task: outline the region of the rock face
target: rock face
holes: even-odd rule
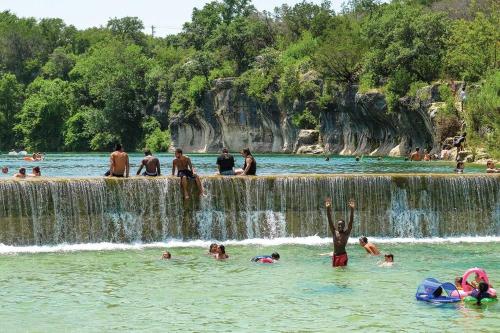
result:
[[[346,155],[356,155],[361,154],[403,156],[416,147],[427,148],[439,152],[439,144],[436,140],[433,119],[439,111],[437,85],[424,88],[415,98],[402,98],[392,112],[388,112],[385,96],[379,92],[360,93],[353,87],[342,93],[337,93],[328,107],[317,111],[319,115],[319,130],[301,130],[295,127],[291,120],[293,115],[307,109],[312,110],[316,107],[313,102],[296,100],[288,107],[280,106],[275,100],[264,104],[239,92],[233,87],[234,78],[227,78],[214,81],[214,88],[207,93],[199,109],[189,115],[180,115],[169,120],[173,147],[180,147],[187,151],[200,152],[215,152],[226,146],[232,151],[238,151],[246,147],[256,152],[279,152],[316,154],[327,153]]]

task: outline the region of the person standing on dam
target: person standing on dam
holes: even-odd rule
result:
[[[141,175],[145,176],[149,176],[151,177],[160,176],[161,174],[160,163],[158,158],[152,155],[151,150],[147,149],[144,151],[145,157],[141,162],[141,164],[136,174],[136,175],[140,175],[141,170],[142,171],[143,167],[145,167],[145,172]]]
[[[112,177],[124,177],[128,178],[130,169],[129,160],[128,154],[124,152],[123,148],[121,144],[116,144],[114,152],[110,156],[110,169],[106,172],[105,176]]]
[[[187,185],[188,178],[190,179],[194,179],[197,185],[199,191],[199,195],[202,196],[204,191],[199,176],[194,173],[194,169],[192,165],[191,161],[189,157],[183,155],[182,149],[178,148],[175,151],[175,158],[172,164],[172,176],[176,175],[175,174],[175,170],[177,169],[177,176],[181,178],[181,186],[183,190],[185,199],[188,200],[189,196]]]
[[[350,209],[350,216],[348,225],[346,230],[345,227],[345,221],[340,219],[337,223],[337,228],[335,228],[332,217],[332,198],[326,198],[325,203],[327,213],[328,223],[331,231],[333,235],[333,243],[334,251],[332,259],[332,267],[340,267],[347,266],[348,258],[345,247],[346,247],[353,225],[355,203],[353,199],[348,202],[348,206]]]

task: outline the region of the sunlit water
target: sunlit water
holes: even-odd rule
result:
[[[159,259],[164,248],[148,248],[139,250],[4,254],[0,255],[0,331],[5,332],[105,332],[113,331],[182,332],[338,332],[362,330],[368,332],[498,332],[500,320],[500,307],[498,303],[483,307],[456,305],[437,306],[416,301],[414,296],[417,285],[428,276],[449,282],[470,267],[478,266],[486,269],[493,285],[498,287],[500,275],[499,242],[483,243],[446,243],[442,244],[386,243],[379,244],[383,253],[394,253],[396,263],[393,268],[378,268],[377,263],[380,258],[368,257],[358,245],[353,244],[348,247],[349,265],[347,269],[332,269],[330,258],[318,255],[331,250],[330,245],[229,245],[227,249],[231,259],[224,262],[216,261],[205,255],[206,249],[201,247],[170,247],[174,259],[165,261]],[[259,254],[268,254],[277,250],[281,256],[280,263],[272,265],[250,263],[250,258]]]
[[[455,165],[452,161],[412,162],[406,161],[402,158],[392,158],[386,157],[380,160],[374,157],[363,157],[360,161],[356,161],[354,157],[338,156],[332,156],[329,161],[325,161],[325,156],[270,154],[260,155],[255,155],[258,164],[257,175],[276,175],[306,173],[311,174],[316,173],[452,173]],[[33,166],[41,166],[43,176],[73,177],[96,176],[102,175],[109,169],[109,154],[99,153],[47,153],[45,161],[35,162],[23,161],[23,157],[0,155],[0,166],[7,166],[11,170],[7,176],[0,173],[0,177],[10,177],[21,167],[26,167],[29,172]],[[197,172],[201,175],[213,175],[216,171],[216,154],[189,154]],[[171,174],[173,154],[159,154],[163,174]],[[144,155],[137,153],[130,153],[131,175],[134,175]],[[465,173],[484,172],[486,167],[468,164],[465,169]],[[235,153],[236,167],[242,167],[243,158]]]

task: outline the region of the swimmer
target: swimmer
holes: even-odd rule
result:
[[[217,250],[217,252],[215,256],[215,259],[220,260],[228,259],[230,257],[225,253],[225,249],[224,245],[218,245]]]
[[[413,161],[421,161],[422,158],[420,154],[420,148],[418,147],[416,147],[415,152],[413,152],[410,156],[410,160]]]
[[[9,172],[9,168],[7,167],[2,167],[2,172],[3,174],[7,174]]]
[[[162,259],[166,260],[170,260],[171,258],[171,253],[167,251],[165,251],[162,255]]]
[[[22,167],[19,170],[19,172],[13,175],[15,176],[12,177],[16,178],[20,178],[22,179],[26,178],[26,168]]]
[[[209,250],[207,254],[207,255],[211,255],[215,256],[217,254],[217,250],[218,246],[216,243],[212,243],[209,248]]]
[[[424,150],[424,155],[423,160],[426,161],[431,161],[431,156],[429,150],[425,149],[427,150]]]
[[[492,295],[488,292],[489,286],[486,282],[480,282],[477,289],[474,289],[469,295],[477,299],[477,305],[481,305],[481,300],[484,298],[495,298],[497,297]]]
[[[250,260],[254,262],[265,263],[273,263],[277,262],[280,258],[280,255],[276,252],[275,252],[270,255],[262,256],[257,256],[251,259],[253,260]]]
[[[384,261],[379,264],[378,266],[381,267],[392,267],[394,263],[394,258],[393,254],[385,254],[384,257]]]
[[[463,161],[459,161],[458,163],[457,161],[456,169],[453,171],[456,173],[463,173],[464,171],[465,165]]]
[[[177,168],[177,176],[181,178],[181,186],[183,190],[184,194],[184,199],[187,200],[189,199],[188,186],[188,179],[194,179],[197,185],[199,191],[199,195],[202,196],[204,191],[201,182],[200,177],[194,173],[194,169],[192,165],[191,161],[189,157],[183,155],[182,149],[178,148],[175,151],[175,158],[172,164],[172,176],[174,176]]]
[[[326,156],[325,161],[329,161],[330,159],[330,157],[328,156]]]
[[[351,199],[348,204],[348,206],[350,209],[350,217],[348,226],[345,229],[345,221],[340,219],[337,223],[337,229],[333,223],[332,214],[332,202],[331,198],[326,198],[325,203],[327,213],[328,223],[331,231],[333,235],[334,254],[332,258],[332,266],[335,267],[347,266],[348,258],[345,247],[346,247],[353,225],[355,202]]]
[[[359,162],[360,161],[360,157],[358,156],[356,156],[355,159],[355,161]]]
[[[137,171],[136,175],[140,175],[140,174],[142,170],[144,166],[145,168],[145,172],[141,175],[146,176],[150,176],[152,177],[161,175],[160,164],[159,160],[157,157],[153,156],[150,150],[148,149],[144,150],[145,158],[141,161],[141,165]]]
[[[40,177],[41,175],[41,170],[39,166],[32,168],[32,174],[26,175],[29,177]]]
[[[487,166],[486,173],[500,173],[500,169],[495,167],[495,165],[493,161],[492,160],[488,160],[487,162]]]
[[[380,255],[380,253],[376,246],[372,243],[368,242],[368,241],[367,237],[364,236],[359,238],[359,244],[371,255],[375,256]]]

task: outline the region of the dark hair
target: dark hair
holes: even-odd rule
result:
[[[468,134],[465,132],[461,135],[464,137]]]
[[[41,167],[37,166],[33,168],[33,172],[40,173],[41,171],[40,172],[40,168]]]
[[[174,151],[177,153],[178,153],[182,154],[183,152],[181,148],[178,148]]]
[[[26,168],[22,167],[19,169],[19,173],[24,175],[26,172]]]
[[[416,147],[415,150],[418,151],[421,149],[418,147]]]
[[[144,152],[145,156],[153,155],[152,154],[150,149],[149,149],[145,149]]]
[[[218,245],[216,243],[212,243],[209,248],[209,252],[211,252],[213,247],[216,247]]]
[[[368,241],[367,237],[363,236],[358,239],[364,243],[368,243]]]
[[[225,254],[225,246],[223,245],[219,245],[219,248],[222,253]]]
[[[463,278],[461,277],[456,277],[455,279],[455,283],[460,283],[461,284],[463,280]]]
[[[228,153],[228,148],[224,147],[222,150],[223,153]]]
[[[276,252],[275,252],[271,254],[271,258],[277,260],[281,259],[280,258],[280,255]]]
[[[392,259],[393,261],[394,259],[394,258],[393,254],[385,254],[384,257],[388,257]]]
[[[244,148],[242,151],[243,154],[247,156],[250,155],[251,155],[250,149],[248,148]]]
[[[122,149],[122,145],[118,143],[115,145],[115,151],[118,151]]]
[[[489,285],[485,282],[480,282],[478,286],[478,290],[481,292],[487,292],[489,288]]]

